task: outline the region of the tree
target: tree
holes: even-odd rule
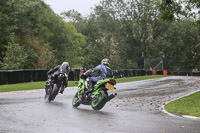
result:
[[[119,0],[102,0],[95,8],[88,18],[83,18],[79,12],[69,12],[65,16],[71,17],[72,23],[77,29],[80,32],[85,36],[86,43],[82,47],[82,55],[84,59],[84,65],[82,66],[89,68],[99,64],[102,58],[106,57],[111,59],[113,69],[132,69],[143,68],[141,64],[145,58],[164,58],[164,68],[170,70],[192,70],[198,67],[199,60],[198,62],[199,55],[196,49],[199,49],[199,21],[187,20],[189,18],[194,18],[188,12],[184,11],[183,2],[167,0],[160,1],[162,2],[147,0],[131,0],[127,1]]]
[[[3,64],[2,68],[13,68],[18,69],[25,68],[23,69],[32,68],[50,68],[64,61],[68,60],[72,62],[72,66],[81,66],[82,59],[80,59],[78,54],[81,49],[81,45],[83,45],[85,41],[83,36],[70,24],[64,22],[62,18],[55,14],[50,7],[40,0],[7,0],[2,0],[0,3],[0,36],[1,34],[0,43],[0,53],[1,57],[0,60]],[[15,57],[11,58],[9,53],[12,48],[16,48],[16,55],[23,50],[23,54],[19,55],[24,56],[21,60],[20,65],[13,67],[6,67],[10,65],[10,62],[15,62]],[[76,64],[74,60],[81,62]],[[23,61],[27,61],[25,65]],[[10,40],[14,38],[12,42]]]
[[[179,70],[179,71],[183,70],[187,71],[191,71],[194,69],[199,69],[199,65],[198,67],[199,61],[199,56],[200,56],[198,51],[200,50],[199,41],[200,38],[198,33],[199,29],[196,23],[192,21],[184,21],[180,22],[175,22],[171,24],[166,32],[165,38],[162,44],[165,45],[164,55],[165,57],[165,64],[169,71],[170,70]]]
[[[142,53],[145,53],[146,57],[151,56],[151,57],[160,56],[157,51],[158,50],[154,41],[152,38],[156,31],[156,28],[158,12],[154,5],[155,5],[153,1],[144,0],[140,1],[129,1],[125,2],[121,0],[112,0],[108,1],[104,0],[96,8],[96,14],[101,25],[105,36],[107,37],[110,36],[107,40],[112,40],[114,48],[112,47],[115,54],[113,59],[118,58],[114,64],[118,65],[117,68],[138,68],[138,63],[143,60]],[[153,55],[151,51],[155,53]]]
[[[200,9],[200,4],[199,0],[186,0],[182,1],[166,0],[162,0],[161,2],[159,1],[157,2],[157,6],[160,12],[160,18],[163,20],[169,21],[170,22],[179,19],[179,20],[185,18],[190,18],[188,19],[195,18],[199,19],[199,12],[200,14],[199,7]]]
[[[10,41],[6,48],[7,48],[7,50],[5,54],[5,57],[2,59],[7,63],[2,63],[2,64],[5,70],[6,69],[16,69],[20,68],[22,69],[27,68],[31,68],[35,67],[35,63],[31,61],[38,59],[37,58],[37,53],[36,53],[31,49],[27,49],[23,46],[19,46],[21,45],[15,43],[15,39],[14,36],[12,36]]]
[[[83,18],[78,12],[74,11],[71,11],[63,13],[63,16],[68,19],[72,20],[73,25],[77,28],[77,30],[83,34],[85,39],[85,43],[81,47],[80,55],[82,56],[83,60],[83,67],[85,68],[89,68],[93,67],[101,62],[102,58],[108,57],[107,56],[108,54],[109,53],[104,51],[109,50],[104,43],[102,38],[104,37],[100,27],[96,18],[94,15],[92,15],[88,18]]]

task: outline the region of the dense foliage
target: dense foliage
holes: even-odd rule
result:
[[[157,1],[149,0],[102,0],[87,17],[83,17],[81,14],[74,10],[63,12],[62,17],[55,14],[50,7],[40,0],[0,0],[0,7],[0,69],[27,69],[50,68],[64,61],[69,61],[72,67],[79,67],[90,68],[98,65],[103,58],[107,58],[111,59],[113,69],[133,69],[144,68],[144,59],[162,58],[164,62],[164,69],[171,70],[186,70],[184,71],[200,70],[200,35],[199,4],[199,0],[189,0],[180,2],[168,0]]]
[[[49,68],[55,66],[55,65],[64,61],[69,61],[73,67],[81,67],[82,58],[79,55],[81,49],[80,47],[85,43],[83,35],[77,32],[75,27],[71,23],[67,23],[62,20],[62,18],[55,14],[49,6],[42,1],[38,0],[1,0],[0,3],[0,54],[1,68],[6,69],[26,69],[45,68]]]
[[[99,5],[96,5],[90,16],[85,18],[75,11],[70,11],[63,13],[64,16],[73,22],[78,31],[84,35],[86,40],[85,48],[83,51],[87,57],[87,61],[83,65],[86,67],[92,67],[93,64],[98,64],[100,59],[103,57],[107,57],[111,59],[113,68],[118,69],[131,69],[144,68],[144,59],[162,58],[164,62],[164,69],[171,70],[181,70],[185,71],[200,70],[200,59],[199,61],[200,53],[199,54],[200,46],[200,26],[198,5],[199,1],[187,1],[181,3],[168,0],[157,1],[149,0],[102,0]],[[197,12],[195,13],[192,9],[193,9]],[[186,6],[188,10],[185,10]]]

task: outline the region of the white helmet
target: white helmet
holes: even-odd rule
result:
[[[109,67],[110,67],[110,60],[106,58],[104,58],[101,62],[101,64],[106,65]]]

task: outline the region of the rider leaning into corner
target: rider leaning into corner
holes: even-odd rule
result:
[[[87,70],[86,72],[81,75],[82,80],[83,79],[86,79],[88,76],[89,75],[91,76],[89,82],[89,84],[88,89],[91,90],[93,86],[93,83],[94,85],[97,81],[108,78],[112,78],[113,77],[113,73],[110,67],[110,60],[106,58],[104,58],[101,62],[101,64],[92,69]]]
[[[55,77],[59,75],[61,73],[63,73],[67,75],[66,79],[64,81],[64,88],[62,88],[60,89],[60,93],[63,94],[64,89],[67,87],[68,83],[68,76],[70,71],[70,67],[68,62],[64,62],[60,65],[58,65],[52,69],[51,69],[47,72],[48,78],[48,79],[45,86],[46,86],[45,88],[47,92],[47,89],[50,85],[50,83],[53,83],[55,79]]]

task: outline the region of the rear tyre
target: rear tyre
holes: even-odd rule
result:
[[[77,91],[74,97],[73,96],[72,105],[73,107],[77,107],[81,104],[80,103],[78,96],[78,92]]]
[[[95,95],[95,97],[92,101],[91,105],[94,110],[99,110],[103,108],[107,101],[107,96],[105,92],[101,90],[100,92],[99,90],[99,94]]]

